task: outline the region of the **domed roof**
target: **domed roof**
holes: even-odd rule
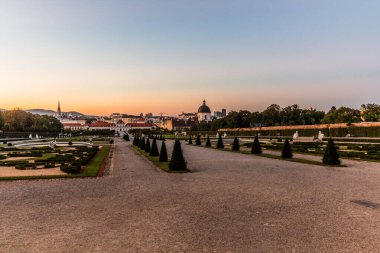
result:
[[[202,105],[199,107],[198,112],[199,113],[211,113],[211,112],[210,108],[206,105],[206,101],[204,100]]]

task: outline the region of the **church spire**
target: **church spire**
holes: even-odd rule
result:
[[[57,112],[59,117],[61,117],[61,110],[60,101],[58,101],[58,107]]]

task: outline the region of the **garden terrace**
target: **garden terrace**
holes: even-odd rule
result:
[[[49,147],[17,148],[13,147],[9,148],[5,147],[0,147],[0,180],[4,178],[7,179],[11,178],[16,179],[21,176],[22,177],[32,175],[39,175],[43,177],[47,175],[60,177],[65,176],[87,176],[97,176],[103,161],[108,155],[111,147],[107,144],[102,146],[71,146],[51,148]],[[16,170],[23,170],[24,173],[19,172]]]
[[[362,123],[344,124],[332,124],[310,125],[284,126],[263,127],[247,128],[239,128],[219,129],[218,132],[223,134],[224,133],[235,136],[246,135],[253,135],[274,136],[278,135],[287,136],[292,136],[297,130],[300,136],[309,137],[317,136],[320,130],[325,136],[332,137],[344,137],[348,135],[359,137],[380,137],[380,122],[369,123],[363,122]]]

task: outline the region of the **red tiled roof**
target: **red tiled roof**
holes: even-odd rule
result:
[[[148,123],[127,123],[126,126],[129,127],[152,127],[155,125]]]
[[[79,123],[63,123],[63,126],[70,127],[82,127],[83,125]]]
[[[88,126],[91,127],[114,127],[115,125],[114,123],[110,123],[101,121],[97,121],[92,123]]]

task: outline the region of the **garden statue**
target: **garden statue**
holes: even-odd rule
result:
[[[299,137],[298,131],[296,131],[293,136],[293,140],[300,138]]]
[[[320,141],[324,140],[322,139],[325,138],[325,135],[320,131],[319,130],[318,136],[318,140]]]

